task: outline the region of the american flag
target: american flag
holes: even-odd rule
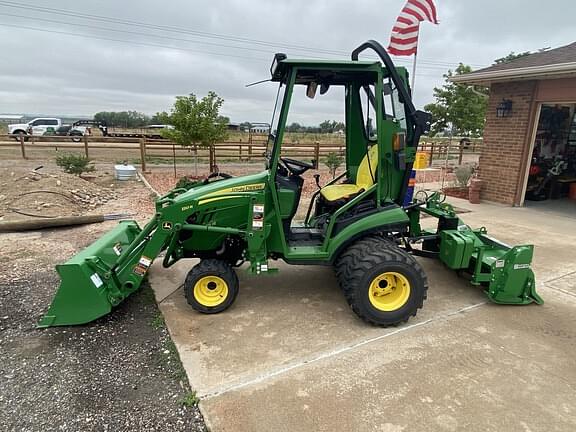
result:
[[[427,21],[438,24],[436,8],[434,4],[433,0],[408,0],[397,19],[393,28],[388,52],[393,55],[404,56],[409,56],[417,52],[419,29],[420,22]]]

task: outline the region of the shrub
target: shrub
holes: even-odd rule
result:
[[[467,165],[457,167],[454,171],[459,187],[467,187],[470,180],[475,170],[473,166]]]
[[[95,170],[94,166],[89,164],[91,163],[90,159],[82,155],[76,154],[63,154],[56,157],[56,164],[60,167],[67,173],[68,173],[80,176],[83,172],[91,172]]]
[[[328,168],[333,178],[336,176],[336,172],[338,168],[342,165],[343,162],[343,158],[341,156],[334,152],[330,152],[327,156],[325,162],[325,164]]]

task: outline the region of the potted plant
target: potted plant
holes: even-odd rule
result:
[[[455,185],[451,187],[444,187],[443,192],[448,196],[464,199],[469,199],[469,184],[472,177],[475,171],[475,167],[471,165],[463,165],[454,169],[454,172],[456,179]]]

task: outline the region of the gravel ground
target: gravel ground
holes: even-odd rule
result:
[[[106,223],[81,227],[26,233],[0,234],[0,347],[0,431],[206,431],[205,426],[175,349],[164,325],[150,288],[146,286],[115,309],[113,313],[88,325],[37,330],[34,325],[48,307],[59,281],[53,267],[90,243],[115,223]],[[131,209],[147,208],[148,192],[139,182],[124,186],[131,194],[119,193],[120,198],[101,207],[102,212]],[[139,219],[147,219],[149,215],[140,214]]]

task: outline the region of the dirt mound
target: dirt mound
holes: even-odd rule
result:
[[[21,219],[27,217],[47,217],[80,215],[95,209],[105,203],[118,197],[116,192],[109,188],[85,179],[51,169],[44,169],[30,170],[23,168],[0,168],[0,216],[5,220]],[[106,179],[101,177],[93,179],[101,182]]]

